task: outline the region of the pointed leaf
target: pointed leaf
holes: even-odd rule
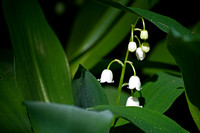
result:
[[[175,122],[166,116],[158,112],[151,110],[143,108],[135,107],[116,106],[115,106],[103,105],[102,106],[98,106],[93,108],[93,109],[98,110],[109,110],[114,114],[126,119],[130,121],[145,132],[155,132],[153,133],[162,132],[171,132],[182,133],[186,132],[187,133],[187,131],[181,127]]]
[[[0,113],[1,118],[0,121],[0,131],[6,133],[31,133],[31,125],[30,125],[26,110],[26,109],[23,105],[23,98],[19,89],[16,87],[15,83],[10,80],[3,74],[2,73],[0,69],[0,108],[1,106]]]
[[[3,6],[5,18],[7,22],[14,51],[15,61],[15,74],[18,87],[22,90],[23,95],[26,100],[33,100],[51,102],[57,102],[61,103],[72,104],[72,99],[71,84],[68,64],[67,59],[60,43],[57,37],[48,24],[40,7],[36,0],[3,0]]]
[[[92,111],[87,111],[83,109],[73,106],[58,104],[52,104],[36,102],[27,102],[26,105],[27,106],[30,117],[34,132],[41,133],[109,133],[110,124],[111,124],[113,117],[112,113],[109,111],[96,112]]]
[[[94,76],[83,67],[84,66],[79,65],[79,68],[76,73],[73,80],[73,89],[74,99],[75,105],[76,105],[83,108],[87,108],[99,105],[104,105],[108,104],[108,100],[105,93],[104,89],[102,88],[100,84]]]

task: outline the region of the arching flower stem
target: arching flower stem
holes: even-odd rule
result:
[[[134,74],[135,77],[136,75],[136,71],[134,67],[132,62],[130,61],[126,61],[126,63],[130,64],[133,70]]]
[[[110,69],[111,64],[115,62],[119,63],[123,68],[123,64],[124,65],[120,60],[116,59],[114,60],[112,60],[107,67],[107,69]]]

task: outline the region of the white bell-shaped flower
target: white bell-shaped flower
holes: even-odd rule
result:
[[[149,43],[147,42],[143,42],[141,47],[142,51],[146,52],[145,53],[149,52],[150,48]]]
[[[99,79],[100,83],[105,83],[105,82],[109,83],[113,83],[114,82],[113,79],[113,74],[111,70],[107,69],[103,70],[103,71],[101,75],[101,78]]]
[[[131,76],[129,80],[128,86],[129,84],[128,88],[131,89],[135,89],[139,91],[140,91],[141,87],[141,84],[140,80],[138,76]]]
[[[136,50],[136,56],[138,60],[143,60],[145,57],[145,53],[146,52],[142,51],[141,47],[138,47]]]
[[[142,108],[144,106],[140,106],[139,101],[137,97],[130,96],[127,100],[126,105],[127,106],[132,106],[141,107]]]
[[[129,41],[128,48],[128,49],[130,52],[134,52],[137,48],[137,47],[136,43],[131,41],[130,43]]]
[[[142,30],[140,34],[140,38],[143,40],[147,40],[148,38],[148,31],[146,30]]]

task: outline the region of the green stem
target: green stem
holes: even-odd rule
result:
[[[141,17],[143,25],[143,30],[145,30],[145,23],[143,18]]]
[[[116,98],[115,105],[118,106],[120,98],[120,96],[122,88],[124,78],[126,66],[126,62],[128,58],[129,52],[128,48],[127,50],[124,62],[122,69],[121,76],[120,77],[120,81],[118,87],[117,95]]]
[[[136,38],[139,44],[139,47],[141,47],[141,43],[139,38],[135,35],[134,37]]]
[[[118,106],[120,98],[121,91],[122,89],[123,83],[125,72],[127,59],[128,59],[129,52],[128,48],[127,50],[124,62],[122,69],[121,76],[120,77],[120,81],[118,87],[117,95],[116,98],[115,105]],[[130,40],[133,41],[134,39],[134,31],[135,27],[139,20],[140,19],[142,19],[143,25],[143,29],[145,29],[144,20],[142,17],[139,17],[136,21],[134,25],[132,23],[131,28],[132,26],[131,31],[131,36]]]
[[[131,26],[132,27],[131,30],[131,39],[130,39],[132,43],[134,40],[134,27],[135,27],[132,23]]]

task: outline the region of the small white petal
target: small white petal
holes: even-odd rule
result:
[[[148,42],[143,42],[141,47],[142,51],[146,52],[145,53],[149,52],[150,49],[149,44]]]
[[[105,83],[105,82],[109,83],[113,83],[114,82],[113,79],[113,75],[111,70],[106,69],[104,70],[103,71],[101,75],[101,78],[99,79],[100,83]]]
[[[144,53],[140,47],[136,49],[136,56],[138,60],[143,60],[145,57],[145,51]]]
[[[136,50],[137,46],[135,42],[129,42],[128,46],[128,50],[131,52],[134,52]]]
[[[146,30],[142,30],[140,34],[140,38],[144,40],[148,39],[148,31]]]
[[[140,91],[141,87],[141,83],[139,77],[137,76],[131,76],[129,80],[129,84],[128,82],[129,86],[128,88],[131,89],[135,89],[139,91]]]
[[[127,100],[126,105],[126,106],[130,106],[143,107],[141,106],[140,106],[139,101],[137,97],[130,96]]]

